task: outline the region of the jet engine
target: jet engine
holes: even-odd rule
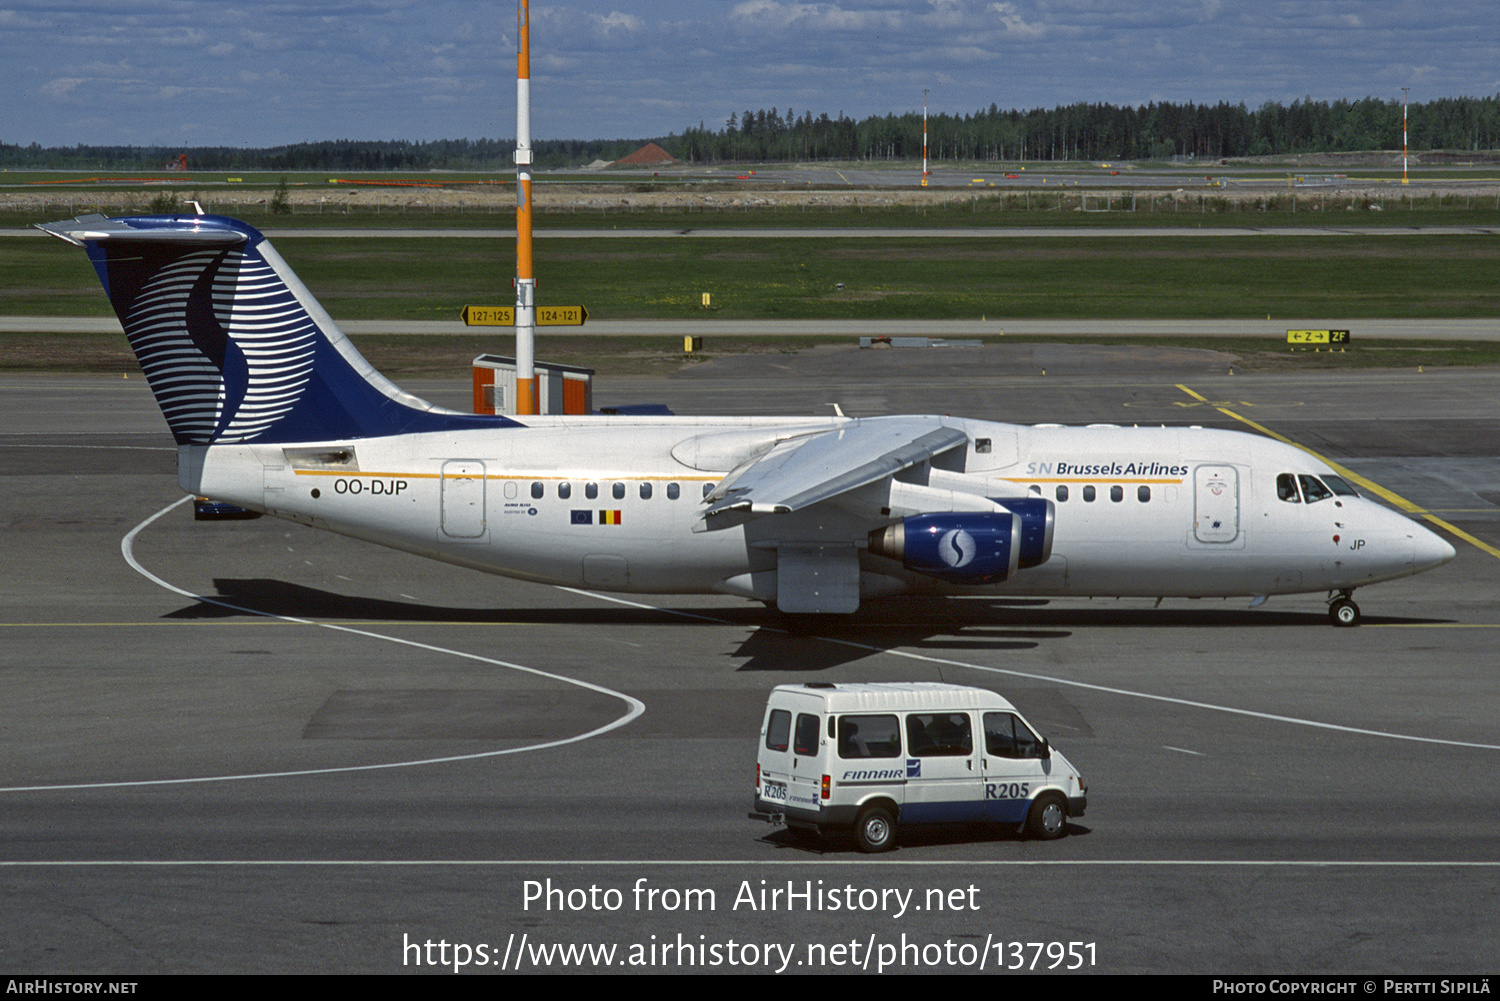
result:
[[[872,553],[901,561],[907,569],[952,583],[977,585],[1003,581],[1020,569],[1035,566],[1049,559],[1052,539],[1053,509],[1050,502],[1039,498],[997,501],[1011,510],[996,512],[939,512],[912,516],[869,533],[869,548]]]

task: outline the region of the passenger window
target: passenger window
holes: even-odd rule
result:
[[[669,500],[679,500],[680,492],[679,484],[674,482],[667,485],[667,496]]]
[[[563,481],[558,483],[557,491],[558,497],[565,500],[570,498],[571,494],[571,482]]]
[[[1067,501],[1069,492],[1067,485],[1058,485],[1055,493],[1057,502],[1063,502]]]
[[[1297,477],[1307,504],[1311,504],[1333,496],[1332,492],[1315,476],[1303,474]]]
[[[767,749],[782,751],[787,749],[790,735],[791,715],[789,711],[777,709],[772,711],[768,722],[765,745]]]
[[[1302,503],[1296,484],[1296,477],[1292,474],[1284,473],[1277,476],[1277,495],[1280,500],[1290,503]]]
[[[594,482],[590,482],[585,485],[585,498],[591,500],[597,499],[598,495],[598,485]]]
[[[1092,485],[1083,487],[1083,501],[1091,503],[1095,500],[1095,489]]]
[[[977,454],[989,454],[992,450],[992,441],[988,438],[976,438],[974,441],[974,449]]]
[[[1110,498],[1112,502],[1118,503],[1123,501],[1124,492],[1121,486],[1115,485],[1110,488]]]
[[[1040,739],[1014,714],[1006,712],[991,712],[984,715],[986,750],[990,755],[1015,759],[1040,757]]]
[[[652,484],[649,482],[642,482],[639,487],[639,494],[641,499],[648,500],[652,497]]]
[[[968,715],[964,713],[913,714],[907,717],[908,753],[918,757],[969,755],[973,750],[972,734]]]
[[[900,756],[901,750],[899,719],[894,715],[846,715],[839,718],[839,736],[838,740],[839,756],[846,759],[873,758],[894,758]]]
[[[623,499],[625,495],[625,485],[620,482],[615,482],[612,487],[612,495],[614,499]]]
[[[704,483],[702,486],[702,496],[706,498],[712,492],[714,484],[710,483]]]
[[[820,733],[820,721],[818,716],[801,712],[797,718],[795,733],[794,752],[799,755],[814,755],[817,750]]]
[[[530,493],[533,499],[543,499],[545,490],[544,485],[541,481],[534,481],[531,485]]]
[[[1149,486],[1145,485],[1140,485],[1137,491],[1137,498],[1140,503],[1148,503],[1151,498],[1151,491]]]

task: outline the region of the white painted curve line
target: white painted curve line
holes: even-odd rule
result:
[[[624,701],[628,708],[623,716],[603,726],[579,735],[526,746],[468,754],[376,764],[186,778],[44,785],[0,788],[0,793],[159,786],[337,774],[413,767],[474,760],[537,751],[584,741],[628,724],[645,711],[644,703],[628,695],[588,682],[506,661],[346,626],[265,612],[198,595],[167,582],[144,568],[133,556],[133,545],[137,536],[152,523],[193,498],[189,495],[159,511],[136,526],[122,539],[121,550],[125,561],[141,575],[166,590],[197,601],[257,616],[375,639],[522,672],[597,692]]]
[[[821,636],[808,638],[888,655],[944,666],[963,668],[1142,699],[1332,731],[1445,746],[1490,750],[1500,750],[1500,745],[1402,734],[1279,715],[1179,698],[1146,693],[1024,671],[992,667],[891,648],[885,648],[843,639]],[[611,595],[565,588],[574,593],[639,608],[655,610],[661,613],[734,625],[729,621],[699,614],[688,613],[618,598]]]

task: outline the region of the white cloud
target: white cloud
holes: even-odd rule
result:
[[[603,34],[611,34],[616,32],[635,33],[641,31],[643,27],[643,21],[637,16],[616,11],[612,11],[606,15],[594,15],[593,19],[596,31]]]
[[[38,89],[41,93],[56,99],[67,99],[80,86],[87,82],[84,78],[73,77],[69,78],[58,78],[42,84]]]
[[[998,2],[989,4],[989,10],[998,20],[1008,34],[1024,38],[1040,38],[1044,33],[1044,27],[1038,23],[1027,23],[1014,3]]]

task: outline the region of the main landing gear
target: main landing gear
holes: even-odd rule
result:
[[[1361,615],[1359,607],[1352,599],[1352,589],[1342,589],[1336,597],[1330,597],[1328,612],[1332,624],[1337,627],[1352,627],[1358,625]]]

